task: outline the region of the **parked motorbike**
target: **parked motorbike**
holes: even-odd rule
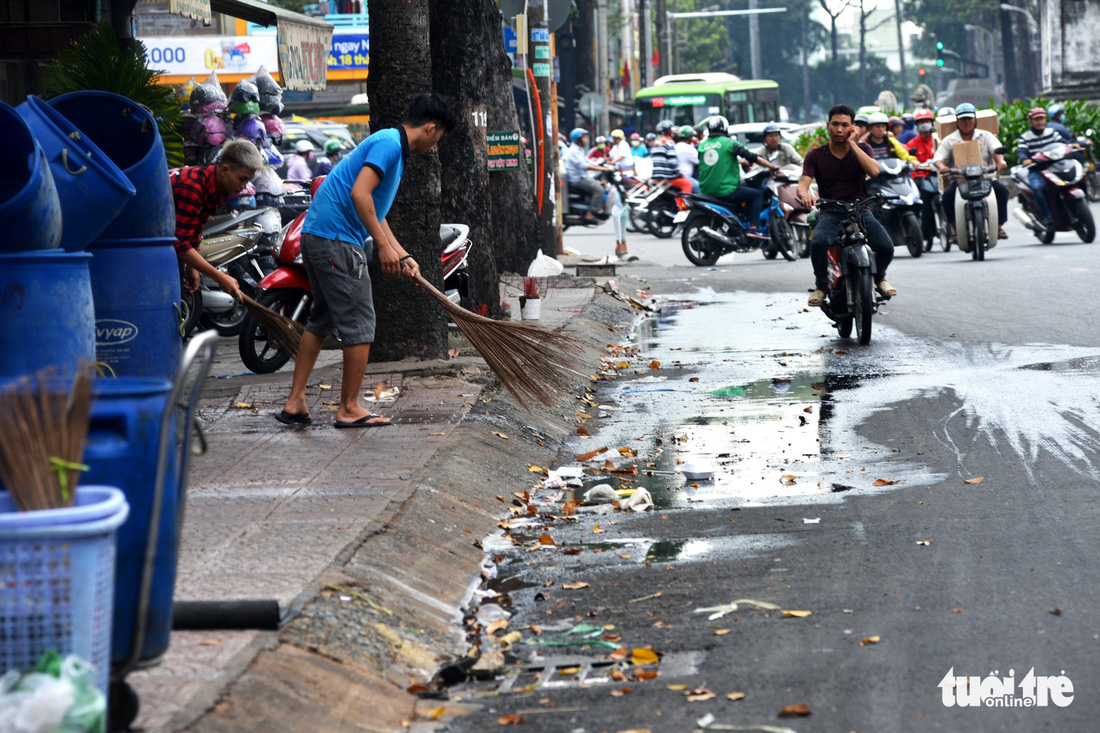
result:
[[[871,207],[872,212],[887,231],[895,245],[904,243],[912,257],[920,257],[924,250],[923,238],[919,218],[922,205],[920,192],[910,174],[910,168],[907,162],[896,158],[885,158],[877,160],[880,166],[879,175],[868,182],[868,193],[879,197]]]
[[[1020,205],[1012,212],[1023,226],[1033,231],[1042,243],[1047,244],[1053,241],[1056,232],[1074,230],[1083,243],[1091,243],[1095,238],[1096,232],[1094,219],[1086,199],[1086,169],[1079,161],[1068,156],[1074,151],[1067,143],[1056,141],[1046,146],[1033,156],[1034,164],[1044,166],[1041,171],[1045,184],[1046,195],[1052,215],[1052,225],[1048,225],[1042,221],[1028,177],[1029,167],[1017,166],[1012,169],[1011,175],[1019,190],[1018,200]]]
[[[259,282],[260,292],[256,300],[266,307],[301,323],[306,321],[312,300],[312,291],[302,262],[301,237],[305,214],[301,215],[280,231],[274,251],[274,257],[279,266]],[[460,224],[443,224],[440,229],[444,283],[443,291],[451,301],[470,308],[469,291],[468,254],[473,245],[468,236],[470,227]],[[246,313],[239,337],[239,352],[244,365],[255,373],[273,373],[287,363],[289,356],[267,333],[251,313]]]
[[[873,286],[877,266],[859,215],[861,210],[875,202],[878,196],[873,196],[858,202],[849,202],[827,199],[818,200],[819,210],[840,210],[844,216],[840,229],[840,237],[828,250],[828,287],[822,307],[823,313],[832,320],[842,338],[850,338],[854,325],[859,343],[865,345],[871,341],[872,317],[881,302],[890,299],[876,291]]]

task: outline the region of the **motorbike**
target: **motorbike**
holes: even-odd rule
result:
[[[872,316],[878,309],[879,304],[889,299],[876,291],[873,285],[876,263],[859,215],[861,210],[882,197],[873,196],[858,202],[848,202],[826,199],[818,200],[818,210],[839,210],[844,216],[840,229],[840,236],[835,244],[828,248],[828,287],[822,306],[823,313],[833,321],[841,338],[850,338],[854,325],[859,343],[865,345],[871,341]]]
[[[1020,205],[1012,212],[1023,226],[1033,231],[1042,243],[1047,244],[1053,241],[1056,232],[1074,230],[1083,243],[1091,243],[1096,237],[1095,223],[1086,198],[1086,169],[1079,161],[1068,156],[1074,151],[1067,143],[1058,141],[1047,145],[1033,156],[1034,164],[1046,166],[1040,171],[1045,183],[1045,190],[1052,216],[1052,224],[1048,226],[1042,221],[1028,177],[1029,167],[1017,166],[1012,169],[1011,175],[1019,190],[1018,200]]]
[[[256,299],[262,305],[300,323],[305,323],[312,300],[312,291],[302,262],[301,237],[305,216],[304,212],[281,230],[276,241],[274,256],[279,266],[259,282],[260,292]],[[444,274],[443,292],[454,303],[470,309],[469,288],[468,256],[473,245],[469,238],[469,227],[461,224],[443,224],[440,229],[441,257]],[[251,313],[246,313],[238,341],[239,352],[244,365],[256,374],[271,373],[283,367],[291,357],[267,333]],[[318,178],[313,185],[314,192],[319,184]]]
[[[911,164],[914,170],[930,171],[931,175],[913,179],[922,194],[927,193],[932,194],[928,204],[921,205],[932,205],[935,224],[935,234],[934,239],[939,239],[941,250],[945,252],[950,250],[951,246],[950,227],[943,204],[942,193],[939,188],[938,181],[938,173],[930,161],[928,162]],[[932,240],[927,240],[924,246],[924,252],[931,252],[933,244]],[[916,154],[916,148],[909,150],[910,154]]]
[[[798,258],[809,258],[811,231],[808,218],[810,210],[803,207],[797,196],[797,188],[802,170],[800,166],[788,165],[772,175],[766,186],[770,191],[794,238],[794,251]],[[772,260],[783,251],[778,245],[784,234],[780,232],[773,236],[773,241],[764,251],[765,257]],[[780,228],[777,223],[776,228]]]
[[[987,250],[997,244],[999,213],[996,197],[990,195],[992,191],[992,181],[985,176],[996,172],[996,165],[984,166],[977,164],[969,164],[962,168],[950,168],[950,173],[958,177],[955,207],[957,238],[960,249],[964,252],[969,252],[974,260],[983,262]]]
[[[659,180],[648,180],[646,181],[638,181],[626,191],[624,201],[628,208],[628,224],[631,230],[640,233],[649,232],[648,213],[648,206],[658,199],[670,186],[669,181]]]
[[[1093,154],[1093,139],[1095,135],[1094,129],[1089,128],[1083,136],[1077,135],[1077,143],[1082,147],[1086,162],[1087,197],[1090,202],[1100,202],[1100,165]]]
[[[757,225],[762,233],[753,237],[747,231],[750,224],[729,201],[700,194],[681,194],[678,201],[680,210],[674,218],[674,225],[681,235],[682,248],[689,261],[698,266],[711,266],[724,254],[759,250],[771,260],[777,252],[790,261],[798,259],[795,237],[781,207],[779,200],[764,184],[771,169],[759,167],[742,177],[741,185],[763,188],[765,201]]]
[[[610,217],[609,207],[605,205],[603,212],[595,215],[595,221],[589,221],[586,217],[589,208],[588,203],[588,194],[569,187],[567,182],[563,177],[562,181],[563,193],[563,200],[567,201],[566,211],[562,216],[563,229],[567,229],[572,226],[596,226]],[[623,179],[621,171],[609,169],[600,173],[595,178],[605,185],[605,203],[607,199],[607,187],[616,187],[620,189],[618,194],[623,195]]]
[[[919,190],[910,175],[910,168],[907,162],[896,158],[883,158],[878,160],[880,171],[879,175],[868,182],[868,194],[879,195],[878,202],[871,207],[873,214],[888,232],[895,245],[904,243],[913,258],[920,257],[924,250],[924,243],[919,219],[922,203]]]

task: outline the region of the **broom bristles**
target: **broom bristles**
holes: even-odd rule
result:
[[[416,282],[446,309],[466,337],[486,362],[488,366],[520,404],[526,407],[525,398],[532,398],[547,406],[554,406],[562,392],[570,390],[581,371],[576,358],[580,351],[580,343],[570,336],[545,330],[528,324],[498,321],[473,313],[454,303],[422,276],[417,274]]]
[[[291,319],[266,307],[242,292],[242,300],[244,304],[264,329],[269,338],[273,338],[280,348],[288,352],[292,358],[296,358],[304,328],[305,327]]]

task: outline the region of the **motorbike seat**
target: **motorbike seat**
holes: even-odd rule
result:
[[[721,206],[728,209],[732,209],[739,206],[728,200],[703,194],[699,194],[692,194],[691,197],[696,200]]]

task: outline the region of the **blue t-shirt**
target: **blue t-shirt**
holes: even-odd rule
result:
[[[303,231],[325,239],[336,239],[361,246],[370,235],[356,212],[351,196],[352,187],[365,165],[372,168],[381,179],[371,194],[379,222],[385,218],[395,198],[404,169],[409,147],[403,126],[374,133],[337,163],[322,183],[309,208],[303,227]]]

